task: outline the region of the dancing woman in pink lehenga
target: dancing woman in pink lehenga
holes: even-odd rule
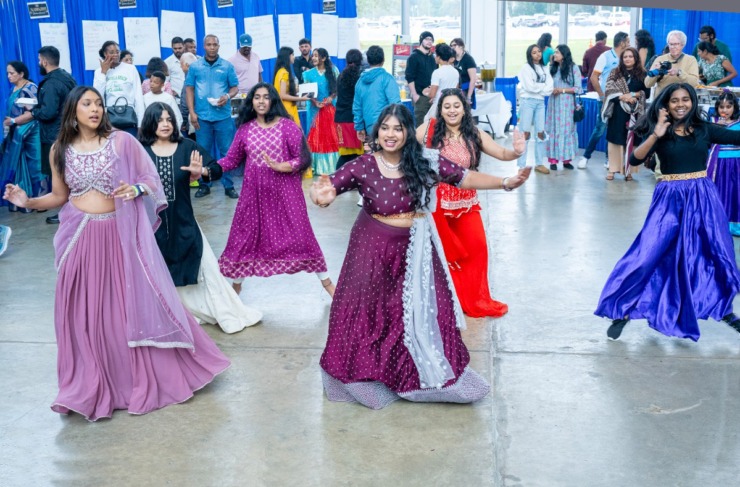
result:
[[[60,413],[77,412],[90,421],[112,416],[113,410],[124,409],[133,414],[143,414],[168,405],[185,401],[231,364],[182,305],[154,237],[154,231],[160,223],[157,214],[167,206],[159,176],[142,146],[128,133],[111,129],[100,94],[94,88],[81,86],[70,92],[64,108],[60,133],[51,153],[53,192],[39,198],[30,198],[16,185],[6,185],[4,198],[17,206],[35,209],[49,209],[63,205],[60,215],[60,226],[54,239],[58,275],[54,309],[58,354],[59,393],[51,407]]]

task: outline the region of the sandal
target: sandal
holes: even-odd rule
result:
[[[632,175],[631,174],[627,174],[625,177],[625,181],[632,181],[633,179]]]
[[[612,181],[610,180],[614,180],[614,173],[612,172],[607,172],[606,179],[607,180]]]

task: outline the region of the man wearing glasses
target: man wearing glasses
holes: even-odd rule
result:
[[[649,88],[655,87],[654,97],[657,97],[664,88],[673,83],[684,82],[696,87],[699,83],[699,70],[697,60],[692,56],[684,55],[683,50],[686,44],[687,37],[682,31],[674,30],[667,35],[667,41],[669,53],[657,57],[649,70],[648,75],[645,79],[645,85]],[[664,71],[660,70],[662,61],[670,63],[670,69]]]
[[[719,51],[723,55],[732,63],[732,56],[728,45],[723,42],[716,39],[716,33],[713,27],[709,25],[700,27],[698,42],[695,46],[692,55],[698,60],[698,43],[703,42],[711,42]]]

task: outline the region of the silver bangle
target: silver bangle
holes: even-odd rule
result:
[[[506,182],[509,178],[510,177],[505,177],[502,181],[502,189],[505,191],[509,192],[513,190],[513,188],[511,188],[507,187]]]

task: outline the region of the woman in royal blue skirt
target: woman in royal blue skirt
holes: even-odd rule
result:
[[[740,319],[732,313],[732,301],[740,289],[740,278],[728,225],[728,219],[713,182],[707,178],[706,161],[712,143],[740,145],[740,133],[705,121],[701,119],[695,90],[689,84],[677,83],[666,88],[634,128],[644,142],[630,156],[630,165],[641,165],[654,153],[658,155],[663,176],[656,188],[643,228],[624,257],[617,263],[604,288],[595,314],[614,320],[606,333],[610,339],[617,339],[630,319],[646,318],[650,327],[666,335],[699,340],[700,332],[697,320],[711,318],[725,322],[740,333]]]

